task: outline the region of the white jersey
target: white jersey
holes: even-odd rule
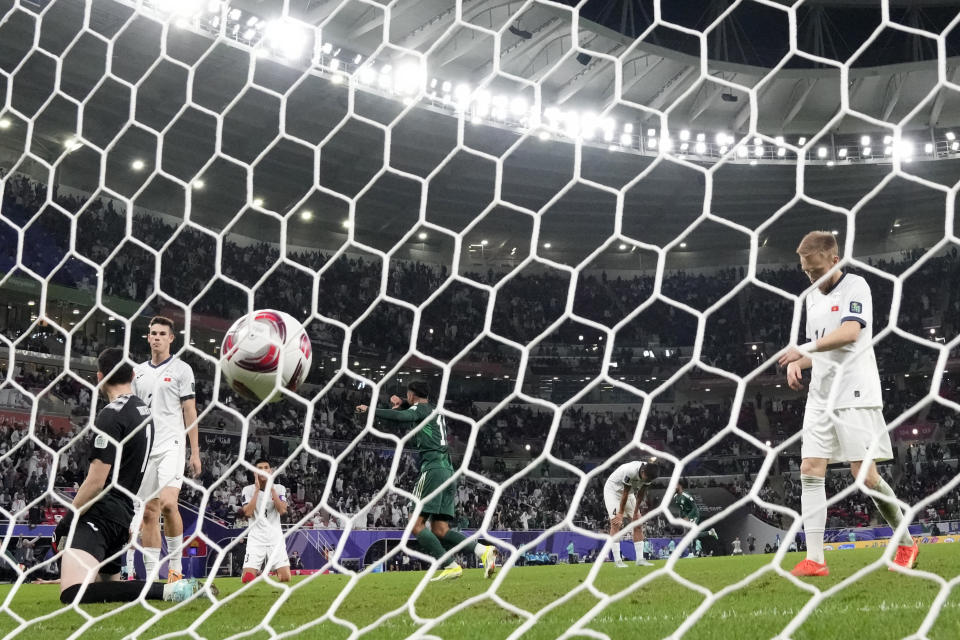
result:
[[[813,358],[812,377],[806,403],[807,408],[825,409],[833,386],[837,385],[834,408],[865,408],[882,407],[881,383],[872,341],[873,327],[873,315],[871,291],[865,279],[855,274],[844,273],[835,285],[825,294],[817,288],[806,296],[806,336],[808,340],[814,341],[835,330],[845,321],[856,321],[862,326],[857,340],[853,343],[834,350],[815,353]],[[845,364],[843,374],[838,378],[836,365]]]
[[[270,495],[260,491],[258,495],[258,503],[255,507],[248,530],[248,543],[256,543],[264,545],[269,545],[283,540],[283,533],[281,525],[280,515]],[[247,504],[253,499],[255,485],[251,484],[242,488],[242,506]],[[286,502],[286,488],[279,484],[274,484],[273,487],[281,501]]]
[[[648,463],[641,461],[634,461],[619,466],[611,475],[607,480],[607,484],[610,488],[620,492],[627,489],[634,493],[643,487],[652,484],[652,481],[645,481],[641,476],[641,471]]]
[[[149,360],[136,366],[133,387],[134,393],[150,407],[155,427],[155,440],[152,452],[159,453],[178,448],[184,448],[186,443],[182,402],[195,397],[195,380],[192,368],[174,355],[155,366]]]

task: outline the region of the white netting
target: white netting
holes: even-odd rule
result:
[[[344,413],[354,403],[375,403],[414,377],[429,377],[440,412],[458,427],[460,500],[488,505],[473,539],[489,534],[518,512],[537,509],[543,532],[518,546],[502,541],[503,568],[486,590],[435,616],[426,616],[414,605],[437,568],[425,573],[409,603],[361,629],[337,610],[377,563],[352,575],[331,606],[287,634],[270,625],[287,598],[321,576],[285,586],[257,629],[273,637],[307,632],[311,625],[333,622],[354,634],[409,614],[420,636],[486,598],[524,622],[510,635],[518,638],[542,618],[587,592],[599,600],[563,635],[607,636],[587,626],[609,606],[664,576],[705,597],[673,634],[679,638],[726,594],[773,572],[813,595],[785,627],[789,637],[822,600],[870,572],[886,568],[894,550],[826,591],[801,582],[780,568],[786,544],[767,566],[716,593],[683,577],[674,569],[686,549],[725,513],[704,519],[696,528],[667,509],[667,500],[652,506],[641,522],[687,528],[677,549],[663,565],[612,596],[596,588],[599,560],[579,586],[539,610],[527,610],[498,594],[523,553],[567,528],[610,544],[589,504],[600,501],[596,485],[630,455],[655,456],[669,465],[667,496],[687,466],[728,445],[761,452],[733,508],[752,504],[793,519],[786,540],[800,530],[795,509],[772,502],[768,483],[779,457],[798,442],[799,432],[775,444],[741,422],[752,384],[768,372],[775,351],[797,337],[804,285],[762,262],[762,251],[772,236],[788,257],[803,231],[831,224],[841,234],[845,265],[871,277],[884,321],[873,342],[898,345],[889,359],[926,350],[929,376],[890,428],[905,424],[928,405],[956,413],[958,404],[939,395],[950,351],[958,345],[947,326],[953,292],[942,302],[942,322],[928,328],[925,315],[900,328],[906,283],[944,269],[949,283],[956,185],[937,170],[907,170],[958,151],[934,131],[922,155],[905,134],[955,90],[946,53],[952,18],[938,34],[891,19],[889,4],[854,54],[841,63],[798,47],[798,10],[774,2],[732,3],[701,30],[670,22],[654,2],[652,23],[636,38],[614,36],[581,20],[579,9],[548,2],[474,3],[428,11],[418,3],[289,3],[258,13],[220,2],[64,2],[3,4],[4,406],[29,413],[29,430],[0,456],[6,466],[33,464],[24,481],[41,492],[0,511],[9,523],[3,545],[15,538],[14,523],[56,493],[58,478],[81,447],[97,405],[88,356],[109,343],[140,354],[146,315],[172,313],[183,328],[180,355],[193,364],[199,383],[201,426],[223,421],[224,432],[204,431],[201,449],[220,450],[204,464],[215,470],[209,482],[188,481],[198,512],[212,519],[227,515],[227,495],[260,451],[283,459],[276,466],[318,501],[304,501],[294,520],[300,525],[331,520],[347,530],[329,550],[329,568],[351,572],[344,555],[348,534],[368,521],[408,527],[412,461],[400,454],[413,434],[396,435],[374,425],[373,418],[355,423]],[[250,309],[280,308],[304,320],[317,350],[310,385],[278,406],[245,406],[219,385],[216,348],[225,322]],[[888,247],[856,223],[892,184],[940,195],[944,215],[924,253],[882,268],[863,256],[887,259]],[[866,81],[856,61],[885,33],[907,34],[937,45],[936,68],[918,95],[906,96],[907,71],[892,81],[879,112],[862,112],[850,103]],[[719,68],[708,57],[736,10],[772,11],[783,20],[790,45],[775,65],[751,73]],[[788,96],[777,105],[785,127],[798,113],[819,81],[836,90],[837,107],[793,143],[759,125],[769,86],[789,76],[788,61],[814,63],[824,78],[789,80]],[[728,416],[693,415],[714,425],[687,436],[650,437],[659,432],[663,399],[674,401],[672,387],[727,383]],[[629,408],[590,424],[607,430],[586,448],[605,462],[587,472],[569,438],[572,419],[586,421],[582,405],[603,397]],[[833,164],[855,162],[867,172],[878,157],[892,168],[852,198],[841,202],[828,194]],[[744,191],[764,178],[745,177],[751,165],[790,186],[772,197],[759,194],[769,210],[752,218],[729,212],[737,182]],[[690,39],[699,55],[658,76],[649,44],[656,28]],[[711,140],[680,129],[719,103],[740,102],[727,127]],[[728,350],[731,324],[774,317],[781,333],[755,326],[751,353]],[[33,623],[12,606],[19,587],[53,561],[29,571],[5,558],[17,578],[0,610],[17,624],[14,634]],[[507,474],[502,427],[519,427],[531,457]],[[929,572],[914,572],[940,590],[917,632],[924,637],[938,616],[953,582]],[[589,83],[606,84],[610,94],[580,111],[557,107]],[[214,576],[242,544],[201,535],[216,557],[207,569]],[[353,496],[358,470],[386,469],[386,482]],[[232,607],[244,589],[217,600],[189,626],[191,636],[222,607]],[[840,143],[834,133],[853,118],[871,140]],[[604,265],[646,273],[624,285],[597,274]],[[955,488],[957,477],[909,507],[914,515]],[[706,278],[694,273],[747,254],[734,270]],[[543,490],[534,474],[561,473],[573,481]],[[650,337],[691,334],[692,353]],[[142,633],[168,611],[141,602],[153,615],[131,634]],[[123,608],[96,617],[74,605],[85,620],[77,635]],[[400,545],[383,557],[429,559]],[[920,337],[913,324],[947,336],[941,342]],[[684,259],[690,242],[713,262]],[[464,399],[483,392],[483,412]],[[830,498],[837,505],[863,482]],[[480,65],[451,65],[479,54]],[[634,92],[656,79],[656,91]]]

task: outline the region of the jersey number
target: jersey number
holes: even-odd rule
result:
[[[827,330],[823,329],[821,330],[815,330],[814,334],[815,334],[814,340],[817,340],[825,336]]]
[[[140,471],[142,475],[145,471],[145,469],[151,452],[153,431],[150,424],[147,424],[146,427],[147,437],[147,441],[144,458]]]
[[[446,431],[445,420],[445,416],[439,415],[437,418],[437,422],[439,429],[440,439],[440,443],[443,447],[447,445]]]

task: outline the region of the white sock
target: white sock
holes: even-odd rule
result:
[[[820,563],[824,563],[824,556],[823,541],[827,515],[826,502],[825,481],[823,477],[801,475],[801,508],[803,513],[807,550],[807,559]]]
[[[167,544],[168,564],[168,570],[172,570],[179,574],[182,574],[182,558],[183,534],[176,536],[164,536]]]
[[[129,576],[135,574],[135,550],[132,546],[126,550],[126,569]]]
[[[644,544],[641,540],[640,542],[634,541],[634,546],[636,555],[636,559],[638,562],[644,560],[643,551],[643,546]]]
[[[899,506],[896,501],[896,496],[892,489],[885,480],[881,477],[874,490],[889,498],[889,500],[885,500],[872,498],[879,511],[886,521],[894,531],[899,527],[903,519],[903,514]],[[898,545],[913,546],[914,543],[908,528],[898,541]]]
[[[143,557],[146,573],[145,579],[154,579],[157,577],[156,572],[159,562],[161,551],[161,549],[157,547],[143,547]]]
[[[612,547],[613,556],[615,563],[621,563],[622,561],[620,546],[620,541],[621,540],[617,539]]]

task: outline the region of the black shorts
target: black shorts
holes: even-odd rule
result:
[[[92,555],[100,562],[117,554],[125,548],[130,538],[129,527],[113,521],[101,518],[91,514],[83,514],[76,525],[74,535],[69,547],[87,552]],[[106,575],[114,575],[121,572],[121,558],[117,556],[101,567],[98,573]]]

